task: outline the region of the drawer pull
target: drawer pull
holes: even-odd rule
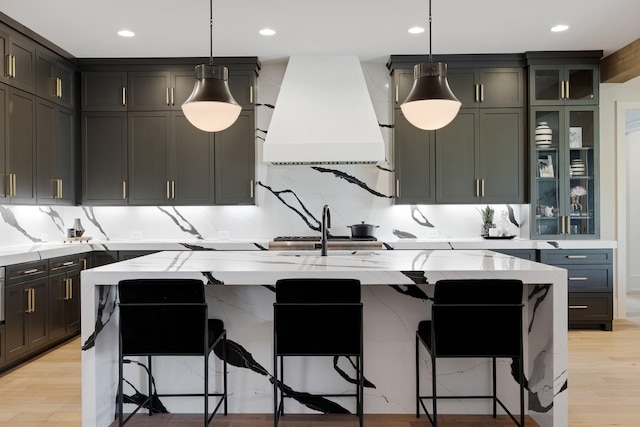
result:
[[[572,281],[586,281],[589,279],[586,277],[569,277],[569,280]]]
[[[569,309],[587,309],[590,308],[586,305],[571,305],[570,304]]]
[[[585,255],[568,255],[567,258],[570,259],[585,259],[589,256]]]
[[[24,275],[36,273],[39,271],[36,267],[35,269],[25,270],[22,274]]]
[[[60,265],[64,266],[69,266],[74,264],[74,261],[67,261],[69,262],[65,262]]]

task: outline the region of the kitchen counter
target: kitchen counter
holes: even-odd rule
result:
[[[94,251],[142,251],[185,250],[254,251],[267,250],[270,239],[240,240],[236,239],[218,240],[114,240],[108,241],[92,240],[87,243],[72,243],[52,242],[13,246],[0,247],[0,266],[4,266],[43,259]],[[498,249],[613,249],[617,247],[617,242],[601,240],[576,240],[548,241],[532,240],[516,238],[511,240],[494,240],[479,238],[406,239],[396,239],[382,239],[383,249],[410,250],[436,250],[469,249],[489,250]]]
[[[211,316],[224,319],[230,345],[229,410],[233,413],[267,413],[272,411],[272,388],[270,370],[272,366],[272,305],[275,299],[273,286],[278,279],[292,277],[347,277],[361,280],[364,309],[365,377],[369,382],[365,390],[364,413],[412,413],[415,409],[414,390],[414,336],[418,322],[429,318],[433,285],[437,280],[455,278],[515,278],[525,281],[525,312],[527,328],[525,374],[528,381],[528,412],[540,426],[567,426],[567,274],[565,270],[488,251],[450,250],[377,251],[333,251],[325,258],[314,252],[240,251],[167,251],[104,266],[82,272],[82,340],[83,426],[108,426],[113,419],[117,379],[117,344],[116,285],[121,279],[163,277],[196,278],[208,284],[206,294]],[[490,361],[452,359],[441,362],[440,386],[461,394],[469,393],[469,384],[488,389]],[[304,365],[318,369],[297,370],[293,361],[289,382],[317,384],[320,389],[351,390],[343,375],[351,372],[349,361],[313,360]],[[185,371],[185,362],[170,359],[157,365],[156,384],[170,384],[174,390],[202,382],[195,364]],[[509,408],[518,409],[517,384],[511,374],[510,360],[502,360],[498,366],[499,390]],[[451,401],[438,405],[442,413],[490,413],[490,401]],[[184,402],[167,399],[162,402],[170,412],[200,412]],[[135,366],[127,365],[128,378],[145,394],[145,379]],[[295,401],[287,404],[288,412],[313,412]],[[354,403],[349,399],[331,399],[351,412]],[[217,369],[221,362],[216,358],[211,361]]]

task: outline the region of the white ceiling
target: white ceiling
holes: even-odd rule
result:
[[[428,27],[428,0],[214,0],[214,56],[257,56],[263,61],[284,59],[293,54],[359,54],[361,61],[386,61],[390,54],[428,54],[428,32],[418,35],[409,35],[406,29],[418,25]],[[433,0],[433,53],[513,53],[537,50],[604,50],[606,55],[640,38],[640,0]],[[209,55],[209,1],[201,0],[0,0],[1,11],[77,57],[205,57]],[[124,27],[138,34],[132,40],[118,37],[115,32]],[[570,25],[570,30],[563,33],[550,33],[549,28],[560,23]],[[258,30],[265,27],[276,29],[277,35],[270,37],[259,36]]]

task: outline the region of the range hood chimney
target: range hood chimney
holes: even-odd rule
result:
[[[358,57],[354,56],[294,56],[290,57],[263,148],[263,161],[275,165],[352,164],[375,164],[385,161],[384,142],[366,85]]]

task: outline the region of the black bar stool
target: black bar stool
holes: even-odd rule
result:
[[[522,293],[523,285],[521,281],[515,280],[441,280],[436,283],[435,288],[431,320],[420,322],[416,334],[416,417],[419,418],[421,406],[433,426],[437,427],[437,399],[493,399],[493,417],[495,418],[498,403],[518,426],[524,427],[524,398]],[[436,371],[436,358],[478,358],[488,357],[492,359],[492,394],[480,396],[437,396],[436,391],[437,376]],[[516,419],[496,395],[496,358],[512,358],[517,360],[517,374],[520,387],[520,422]],[[419,352],[421,342],[430,354],[432,370],[432,396],[420,396]],[[432,399],[433,417],[428,411],[424,403],[424,399]]]
[[[283,399],[297,397],[287,392],[283,386],[284,368],[284,357],[289,356],[344,356],[357,358],[355,364],[357,379],[356,392],[352,394],[305,394],[305,396],[326,397],[343,397],[348,396],[356,398],[356,411],[361,427],[363,423],[363,336],[362,317],[363,307],[360,297],[360,284],[359,280],[343,279],[283,279],[276,282],[276,302],[274,308],[274,426],[278,425],[279,417],[284,415]]]
[[[187,396],[204,398],[204,426],[207,426],[222,404],[225,416],[227,412],[227,390],[226,333],[223,322],[217,319],[208,319],[208,314],[203,282],[198,280],[182,279],[137,279],[120,281],[118,285],[119,301],[119,375],[117,409],[119,423],[121,427],[144,406],[148,407],[150,417],[159,403],[157,397],[168,397]],[[153,380],[152,356],[202,356],[204,365],[204,393],[158,394]],[[125,358],[131,356],[146,356],[147,360],[149,396],[141,402],[127,401],[138,406],[125,420],[123,412],[124,401],[123,384],[123,364],[131,362]],[[209,355],[217,345],[223,345],[223,393],[209,393]],[[209,397],[221,397],[213,412],[209,415]]]

